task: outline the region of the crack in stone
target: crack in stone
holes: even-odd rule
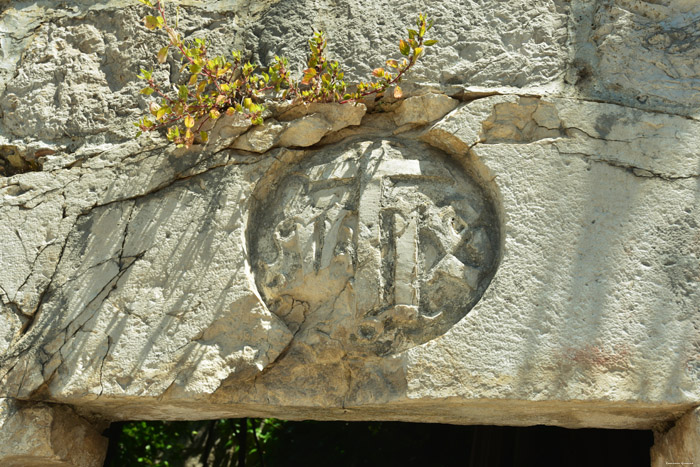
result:
[[[40,329],[32,335],[31,334],[34,328],[33,326],[39,317],[41,309],[47,294],[52,286],[67,246],[70,234],[77,225],[78,217],[77,217],[69,230],[63,243],[57,259],[55,268],[48,283],[42,292],[36,307],[30,314],[30,320],[20,330],[20,340],[17,345],[20,346],[19,353],[14,353],[11,355],[4,355],[0,363],[6,362],[8,358],[17,357],[22,353],[29,349],[35,342],[39,336],[38,334],[44,329]],[[22,341],[26,343],[24,346],[21,345]]]
[[[172,186],[176,183],[196,178],[218,169],[230,166],[241,165],[251,165],[257,162],[247,162],[233,161],[229,159],[226,162],[209,167],[198,173],[185,176],[178,176],[146,192],[137,195],[116,199],[105,203],[92,205],[84,212],[80,214],[82,215],[86,214],[95,209],[112,205],[114,204],[123,202],[139,200],[157,193]],[[214,155],[229,149],[226,148],[213,154]],[[183,171],[195,169],[196,165],[193,166]]]
[[[295,342],[295,339],[298,333],[302,330],[304,325],[306,322],[310,310],[307,309],[306,312],[302,312],[302,320],[296,331],[292,332],[292,336],[287,344],[279,353],[274,360],[270,361],[263,369],[263,370],[254,376],[253,383],[255,385],[258,379],[268,372],[280,362],[287,354]],[[292,296],[292,304],[291,309],[294,309],[294,303],[300,303],[305,304],[306,302],[295,300]],[[288,325],[284,323],[287,328],[291,332]]]
[[[136,208],[136,202],[135,200],[130,209],[125,226],[119,253],[118,258],[118,266],[120,273],[124,265],[124,252],[129,231],[129,227],[133,217],[134,212]]]
[[[36,264],[39,259],[44,251],[50,246],[56,243],[58,239],[53,239],[40,247],[35,258],[31,263],[29,268],[31,272],[27,276],[21,285],[17,289],[18,294],[22,289],[28,282],[32,276]],[[16,293],[14,298],[12,298],[11,302],[16,304],[24,316],[32,316],[24,313],[19,306],[15,301],[16,297]],[[5,291],[3,291],[7,295]]]
[[[26,246],[19,230],[16,226],[14,229],[15,236],[16,235],[19,240],[23,250],[25,259],[26,262],[29,263],[29,254],[28,254]],[[26,222],[26,218],[24,221],[20,227]]]
[[[639,167],[617,161],[613,161],[584,153],[576,152],[568,152],[562,151],[554,145],[560,155],[578,156],[585,160],[593,162],[603,163],[610,166],[628,171],[632,175],[639,178],[658,178],[666,181],[685,180],[697,178],[700,178],[700,174],[696,174],[684,176],[675,176],[656,172],[647,168]]]
[[[96,396],[99,398],[104,393],[103,374],[105,361],[109,353],[110,349],[112,345],[112,340],[111,336],[107,335],[107,348],[105,353],[102,359],[100,369],[100,374],[99,378],[100,382],[100,393]]]
[[[31,203],[40,198],[45,197],[51,194],[57,192],[61,192],[65,199],[65,189],[70,185],[80,180],[80,177],[76,177],[75,179],[69,181],[62,186],[45,191],[29,199],[17,204],[21,207],[25,209],[33,209],[48,200],[44,200],[33,206],[29,207]]]
[[[630,143],[637,140],[641,140],[648,139],[642,136],[625,140],[613,139],[592,135],[584,130],[580,128],[573,126],[564,127],[564,131],[574,130],[578,131],[584,134],[586,137],[606,142],[611,142]],[[568,138],[572,136],[567,134]]]
[[[86,304],[82,312],[64,328],[60,332],[65,333],[64,341],[57,351],[61,358],[61,363],[44,379],[45,383],[51,381],[60,367],[64,364],[62,350],[68,344],[90,319],[92,315],[84,321],[68,337],[68,328],[87,310],[107,291],[106,295],[101,299],[102,303],[108,299],[112,291],[117,289],[120,278],[146,253],[142,252],[134,256],[124,256],[124,249],[129,226],[135,207],[135,202],[131,207],[125,230],[117,262],[119,272],[111,279],[107,283],[91,301]],[[20,331],[23,336],[17,345],[20,348],[16,348],[10,353],[2,356],[0,363],[4,364],[12,359],[16,359],[13,365],[2,375],[2,379],[11,372],[19,361],[19,357],[31,349],[43,330],[32,326],[37,320],[40,309],[47,293],[52,286],[67,245],[70,234],[74,229],[81,216],[76,216],[76,220],[67,235],[51,278],[42,295],[33,315]],[[46,354],[47,359],[40,362],[42,366],[42,376],[45,363],[51,360],[54,354],[50,355]],[[24,375],[17,390],[21,390],[25,376]],[[110,261],[115,261],[115,257],[100,263],[103,264]],[[38,330],[31,334],[34,329]]]
[[[65,346],[69,344],[78,333],[83,331],[84,325],[94,317],[94,313],[86,318],[68,337],[68,328],[73,325],[90,306],[98,300],[103,303],[108,300],[112,292],[118,288],[119,280],[142,255],[141,254],[133,257],[123,257],[126,259],[133,259],[122,270],[121,266],[119,271],[100,291],[83,309],[80,314],[65,327],[61,332],[65,332],[66,336],[63,343],[57,351],[61,358],[61,362],[44,381],[48,383],[51,381],[61,366],[65,363],[62,352]],[[106,292],[104,298],[100,299],[100,296]],[[49,357],[50,361],[54,354]]]

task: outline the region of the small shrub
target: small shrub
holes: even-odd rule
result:
[[[262,124],[265,103],[270,101],[355,103],[371,95],[381,97],[392,86],[394,98],[402,98],[402,92],[398,84],[424,53],[426,48],[436,44],[437,40],[426,40],[425,36],[434,23],[421,14],[416,20],[416,29],[408,29],[408,37],[399,41],[399,51],[403,58],[386,60],[386,67],[373,69],[373,80],[350,85],[345,82],[341,64],[337,61],[328,60],[325,54],[327,41],[323,32],[316,32],[308,42],[310,51],[306,65],[300,80],[292,76],[287,58],[277,57],[267,69],[243,60],[241,51],[233,51],[229,59],[222,56],[209,58],[206,39],[185,41],[175,27],[169,24],[163,0],[138,0],[151,9],[154,14],[144,17],[144,25],[151,30],[163,30],[167,35],[169,43],[157,51],[157,61],[164,64],[170,52],[177,54],[182,65],[181,72],[189,72],[186,83],[177,85],[173,91],[166,89],[155,81],[152,70],[141,70],[139,77],[148,83],[140,92],[145,95],[159,97],[149,104],[150,115],[142,118],[135,124],[139,129],[137,136],[144,132],[167,128],[167,138],[179,146],[190,147],[197,137],[202,143],[208,141],[208,132],[203,129],[208,121],[216,120],[224,114],[240,113],[256,125]]]

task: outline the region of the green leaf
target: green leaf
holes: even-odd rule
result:
[[[215,109],[212,109],[209,113],[210,117],[214,120],[217,120],[220,116],[221,115],[219,111]]]
[[[418,32],[416,30],[412,29],[408,29],[409,38],[412,39],[414,39],[417,34],[418,36]]]
[[[154,90],[154,89],[150,87],[146,87],[141,90],[140,93],[145,95],[149,95],[153,94]]]
[[[138,0],[145,5],[150,6],[148,7],[152,7],[154,6],[151,2],[150,0]]]
[[[306,85],[310,83],[313,78],[317,75],[317,72],[315,68],[308,68],[303,71],[304,75],[302,79],[301,83]]]
[[[196,63],[194,63],[189,66],[189,69],[192,74],[198,74],[202,69],[202,67]]]
[[[146,27],[150,30],[154,30],[155,28],[159,27],[160,24],[157,17],[150,15],[149,15],[144,18],[144,23]]]
[[[188,97],[189,93],[189,92],[188,88],[184,85],[180,85],[178,91],[178,96],[180,99],[184,99]]]
[[[159,52],[158,53],[157,58],[159,63],[162,64],[167,60],[167,56],[169,48],[168,46],[161,48]]]
[[[141,75],[139,75],[139,78],[146,80],[150,80],[150,79],[152,76],[152,71],[144,70],[146,69],[141,69]]]
[[[205,143],[208,141],[209,137],[208,132],[204,131],[201,131],[200,134],[200,139]]]
[[[399,43],[399,48],[402,55],[408,56],[410,52],[411,47],[410,46],[407,42],[402,39]]]
[[[179,129],[176,127],[170,127],[167,133],[167,138],[171,141],[173,141],[180,136]]]
[[[438,43],[438,40],[428,40],[424,42],[424,46],[430,46],[434,45]]]

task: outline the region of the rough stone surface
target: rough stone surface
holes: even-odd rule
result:
[[[439,94],[430,93],[422,96],[411,97],[403,101],[395,111],[394,120],[398,127],[408,124],[425,124],[439,119],[452,110],[458,105],[458,101],[447,96]]]
[[[307,147],[318,143],[324,136],[350,126],[359,125],[366,111],[365,104],[344,105],[332,103],[326,104],[313,103],[304,105],[297,105],[282,111],[279,117],[280,121],[273,119],[266,120],[263,125],[255,127],[239,136],[230,147],[237,149],[258,153],[264,153],[275,147]],[[229,127],[225,123],[217,126],[223,129]]]
[[[70,467],[98,467],[103,465],[107,447],[107,439],[101,436],[94,425],[76,414],[69,407],[19,402],[12,399],[0,398],[0,464],[7,467],[61,466]]]
[[[423,343],[443,333],[463,317],[483,293],[495,271],[499,238],[495,210],[478,185],[468,177],[458,165],[428,147],[419,145],[406,146],[398,140],[359,141],[330,151],[321,151],[301,164],[290,167],[290,173],[261,180],[260,185],[280,185],[253,210],[249,232],[251,257],[258,287],[270,308],[294,331],[299,345],[314,347],[316,353],[339,353],[356,358],[368,355],[389,355]]]
[[[697,34],[700,9],[692,0],[547,0],[431,2],[383,0],[317,3],[306,0],[182,2],[181,25],[187,37],[207,37],[215,54],[239,48],[265,63],[281,53],[298,65],[311,27],[328,32],[330,55],[346,64],[346,81],[364,78],[392,54],[409,20],[424,8],[437,21],[433,32],[439,41],[402,85],[406,98],[357,105],[272,106],[264,127],[226,116],[213,127],[210,142],[176,150],[160,134],[133,140],[132,124],[148,107],[135,74],[156,64],[147,45],[165,42],[139,24],[144,7],[126,0],[60,2],[52,0],[0,2],[0,397],[70,404],[110,420],[273,416],[285,418],[410,420],[456,423],[659,429],[700,405],[700,109]],[[181,80],[177,59],[172,58],[154,74],[168,86]]]
[[[429,65],[420,65],[413,81],[437,83],[447,86],[463,85],[529,87],[545,86],[557,80],[568,59],[567,41],[568,1],[518,0],[505,3],[464,0],[446,3],[441,2],[431,3],[428,9],[423,2],[396,3],[389,0],[356,0],[340,3],[325,1],[321,4],[308,0],[296,0],[288,2],[270,2],[265,12],[253,27],[250,38],[258,43],[256,54],[262,61],[271,60],[280,48],[284,54],[302,61],[305,53],[305,34],[313,28],[326,31],[331,39],[329,47],[334,55],[345,59],[352,79],[369,75],[374,66],[382,66],[387,54],[396,54],[399,35],[405,33],[406,24],[422,12],[426,12],[436,19],[435,33],[441,41],[441,46]],[[367,11],[386,12],[376,21],[366,22]]]
[[[286,128],[274,119],[268,119],[261,125],[255,127],[238,137],[233,143],[231,148],[258,153],[264,153],[268,151],[278,144],[281,135]]]
[[[581,1],[572,1],[573,50],[571,67],[566,71],[565,80],[579,89],[583,95],[647,109],[656,109],[678,114],[699,117],[700,97],[700,57],[698,20],[700,22],[700,4],[691,0],[665,0],[655,1],[635,0]]]
[[[569,125],[588,126],[586,113],[559,123],[560,136],[514,145],[523,135],[515,130],[533,125],[540,109],[551,107],[551,115],[564,114],[558,101],[533,103],[531,99],[517,99],[509,123],[506,119],[494,143],[488,135],[495,129],[490,113],[482,111],[490,99],[495,113],[504,97],[477,100],[448,117],[435,136],[430,131],[422,138],[458,148],[471,146],[470,157],[496,185],[504,216],[504,255],[493,283],[473,312],[441,338],[409,352],[409,389],[414,397],[484,394],[485,389],[493,397],[530,394],[541,400],[563,397],[579,399],[649,399],[698,394],[698,369],[697,353],[700,293],[697,277],[700,269],[697,231],[698,219],[697,204],[698,170],[690,171],[677,178],[684,161],[658,153],[653,143],[643,148],[635,141],[649,129],[649,119],[662,132],[666,115],[646,114],[634,123],[629,118],[625,129],[637,137],[607,142],[627,161],[606,158],[597,136],[570,130]],[[598,104],[599,110],[587,118],[593,120],[608,112],[636,114],[636,110]],[[445,128],[459,128],[459,144],[450,144]],[[449,365],[452,369],[438,379],[429,369]],[[656,158],[666,162],[664,172],[654,168]],[[687,120],[676,116],[675,125],[682,126]],[[515,352],[508,356],[501,353],[512,345]],[[663,340],[655,341],[659,333],[669,333]],[[503,341],[505,335],[514,337],[510,344]],[[644,377],[638,372],[642,367],[649,368]],[[663,372],[665,382],[654,379]],[[461,363],[451,366],[457,354]],[[669,346],[677,351],[669,355]]]
[[[652,467],[664,467],[668,465],[697,465],[700,461],[700,409],[695,409],[687,414],[677,421],[673,427],[666,433],[655,433],[655,444],[651,451],[652,463]]]

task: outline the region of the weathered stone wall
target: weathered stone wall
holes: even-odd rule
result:
[[[10,467],[77,466],[90,467],[103,465],[108,440],[100,435],[98,429],[103,423],[92,424],[67,407],[16,401],[11,399],[0,398],[0,457],[3,466]]]
[[[651,451],[652,466],[657,467],[669,465],[694,465],[700,457],[700,444],[698,441],[700,438],[700,409],[695,409],[677,421],[674,427],[664,433],[659,432],[655,433],[655,444]]]
[[[440,40],[402,86],[407,99],[356,106],[275,107],[262,128],[231,118],[220,120],[208,145],[176,150],[160,135],[133,139],[133,125],[148,106],[136,73],[154,65],[153,51],[166,41],[139,24],[145,9],[135,1],[0,1],[0,398],[70,404],[85,415],[106,420],[200,418],[249,415],[325,419],[375,419],[521,425],[660,429],[700,404],[700,7],[694,0],[550,0],[423,2],[384,0],[337,2],[297,0],[181,2],[180,27],[190,37],[207,37],[218,54],[238,48],[265,64],[278,53],[300,63],[311,28],[326,30],[332,55],[346,64],[348,80],[363,78],[393,52],[406,24],[424,9],[436,20],[435,37]],[[177,61],[172,59],[155,73],[165,83],[179,80]]]

